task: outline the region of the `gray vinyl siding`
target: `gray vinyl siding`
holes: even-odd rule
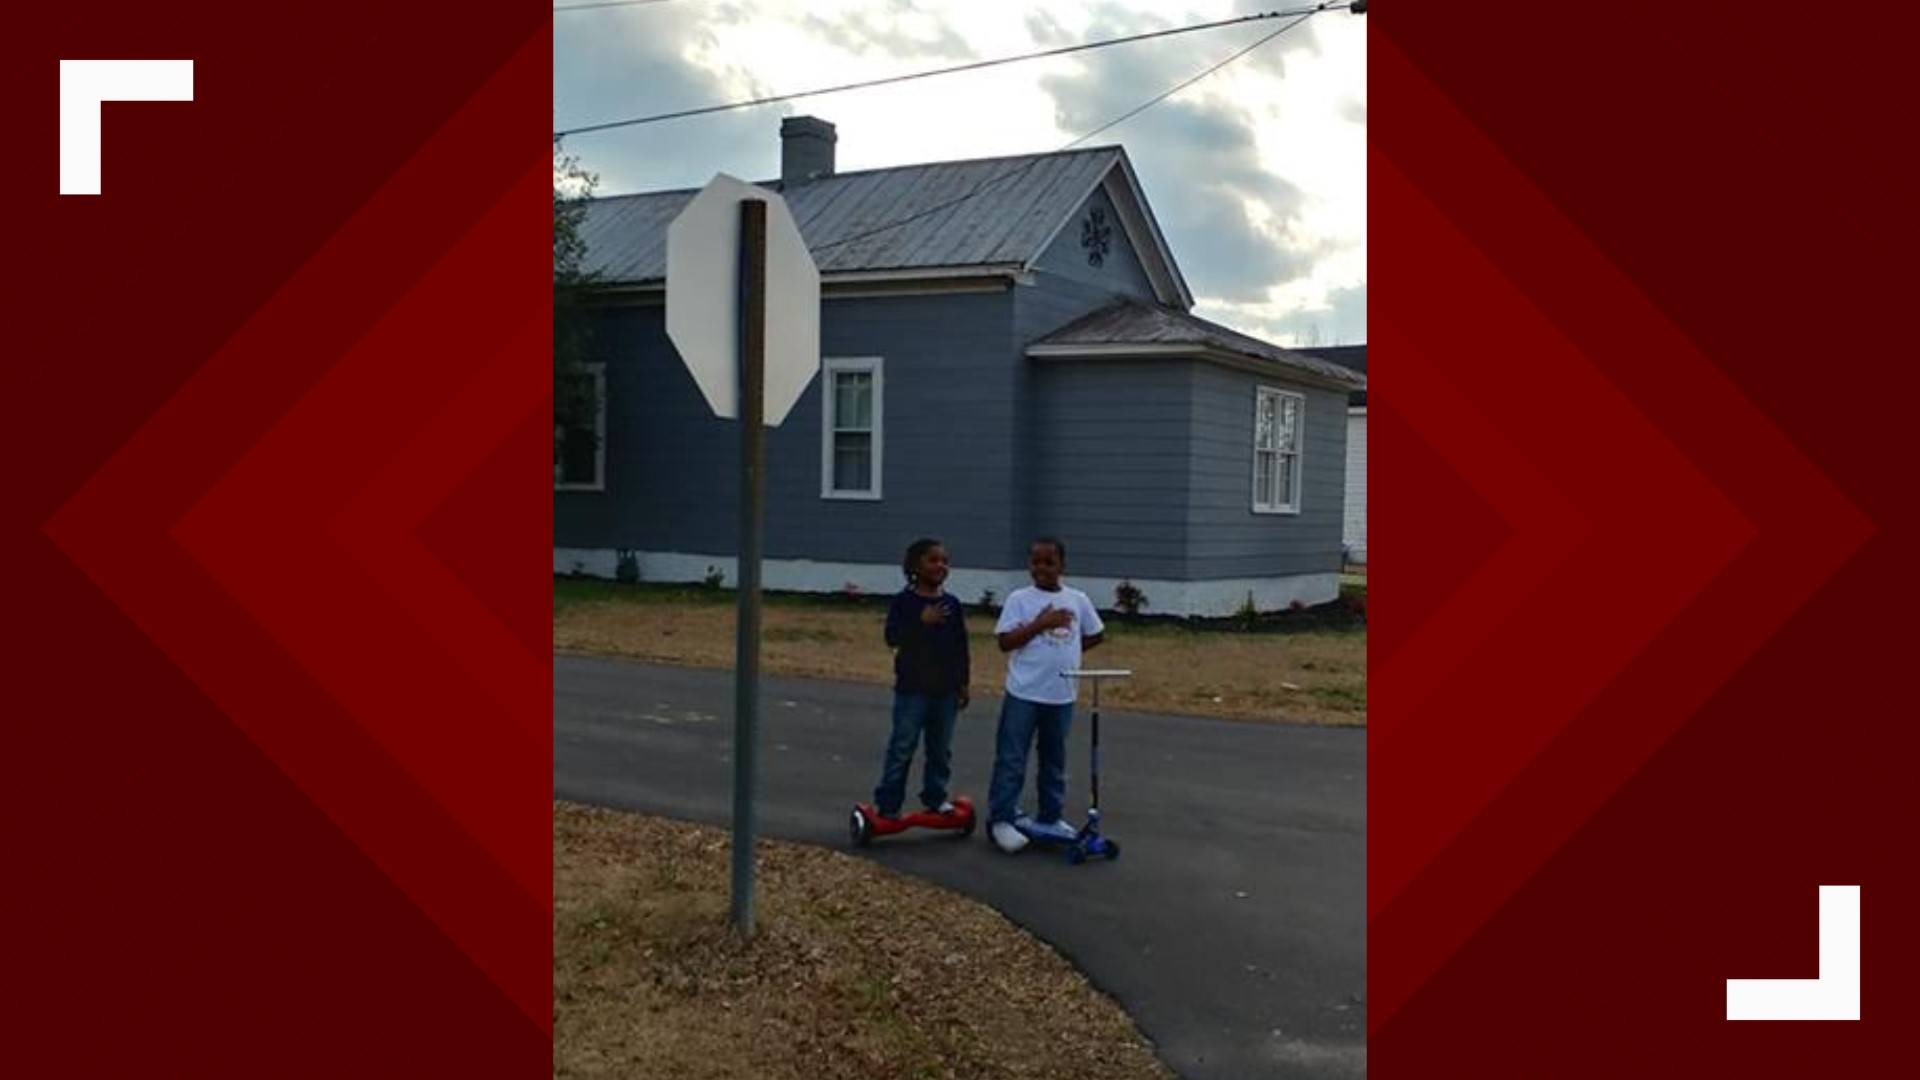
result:
[[[1119,295],[1153,296],[1151,284],[1118,221],[1118,216],[1105,192],[1097,190],[1076,211],[1035,265],[1031,283],[1017,287],[1014,293],[1012,338],[1018,345],[1023,370],[1015,412],[1018,425],[1016,441],[1022,461],[1044,461],[1047,449],[1040,439],[1040,403],[1055,391],[1048,389],[1042,367],[1024,359],[1026,345],[1114,301]],[[1036,514],[1042,482],[1032,475],[1016,478],[1015,546],[1008,554],[1010,566],[1024,566],[1026,540],[1048,531]],[[1110,247],[1101,267],[1089,266],[1081,239],[1081,223],[1095,206],[1104,210],[1112,229]],[[1105,573],[1082,564],[1075,550],[1074,569],[1086,573]],[[1124,572],[1145,576],[1143,569]]]
[[[1187,461],[1189,365],[1181,362],[1038,362],[1034,365],[1036,433],[1028,499],[1030,533],[1059,535],[1069,546],[1069,573],[1110,577],[1184,579],[1189,473]],[[1104,607],[1111,599],[1095,597]]]
[[[1101,576],[1182,580],[1267,577],[1339,571],[1344,498],[1346,395],[1188,360],[1036,361],[1032,482],[1028,494],[1030,534],[1058,533],[1070,544],[1072,572]],[[1253,432],[1256,387],[1265,385],[1304,396],[1301,513],[1257,514],[1252,510]]]
[[[1336,572],[1341,570],[1347,395],[1209,365],[1193,367],[1189,501],[1188,570],[1193,580]],[[1256,389],[1265,385],[1304,396],[1301,512],[1297,514],[1258,514],[1252,511],[1253,445]]]
[[[1013,551],[1014,501],[1009,496],[1016,449],[1014,407],[1025,369],[1011,338],[1012,301],[1006,292],[827,300],[822,315],[822,357],[879,357],[882,361],[882,495],[878,502],[821,498],[822,379],[816,377],[780,427],[767,432],[767,558],[852,563],[893,563],[911,539],[926,533],[946,538],[957,563],[983,567]],[[664,333],[664,309],[656,304],[599,311],[591,358],[608,364],[607,478],[605,492],[555,492],[555,546],[726,555],[735,552],[738,509],[737,428],[713,417]]]

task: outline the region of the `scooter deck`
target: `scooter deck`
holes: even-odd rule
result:
[[[1097,822],[1092,822],[1078,831],[1074,838],[1068,839],[1045,833],[1034,831],[1015,822],[1015,828],[1031,842],[1052,849],[1063,849],[1070,862],[1077,864],[1092,858],[1117,859],[1119,855],[1119,843],[1099,832]]]

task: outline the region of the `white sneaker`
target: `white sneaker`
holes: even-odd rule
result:
[[[937,814],[950,816],[956,812],[956,805],[950,800],[942,802],[933,812]]]
[[[990,834],[995,845],[1004,853],[1013,854],[1018,852],[1028,845],[1029,839],[1009,822],[1002,821],[993,824],[990,830]]]
[[[1075,828],[1063,820],[1057,820],[1052,822],[1031,822],[1028,826],[1029,831],[1044,837],[1062,842],[1071,842],[1075,840],[1078,834]]]

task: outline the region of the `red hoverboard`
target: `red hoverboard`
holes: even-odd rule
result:
[[[954,810],[949,815],[925,810],[896,817],[883,816],[872,804],[860,803],[852,809],[849,823],[851,840],[855,845],[866,846],[874,837],[894,834],[913,828],[922,828],[940,831],[956,831],[964,837],[974,834],[977,820],[971,799],[961,797],[953,800]]]

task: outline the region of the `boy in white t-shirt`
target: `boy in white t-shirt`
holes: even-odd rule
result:
[[[995,629],[1000,649],[1009,655],[1005,700],[999,718],[996,754],[989,794],[989,837],[1003,852],[1014,853],[1029,843],[1021,828],[1063,840],[1073,840],[1077,831],[1064,820],[1066,744],[1076,690],[1075,682],[1061,673],[1079,668],[1083,652],[1102,643],[1104,626],[1087,594],[1060,582],[1065,564],[1065,545],[1054,537],[1043,537],[1030,544],[1029,571],[1034,584],[1014,591],[1006,601]],[[1027,755],[1037,740],[1039,750],[1036,783],[1038,798],[1038,820],[1024,821],[1017,808],[1025,778]]]

